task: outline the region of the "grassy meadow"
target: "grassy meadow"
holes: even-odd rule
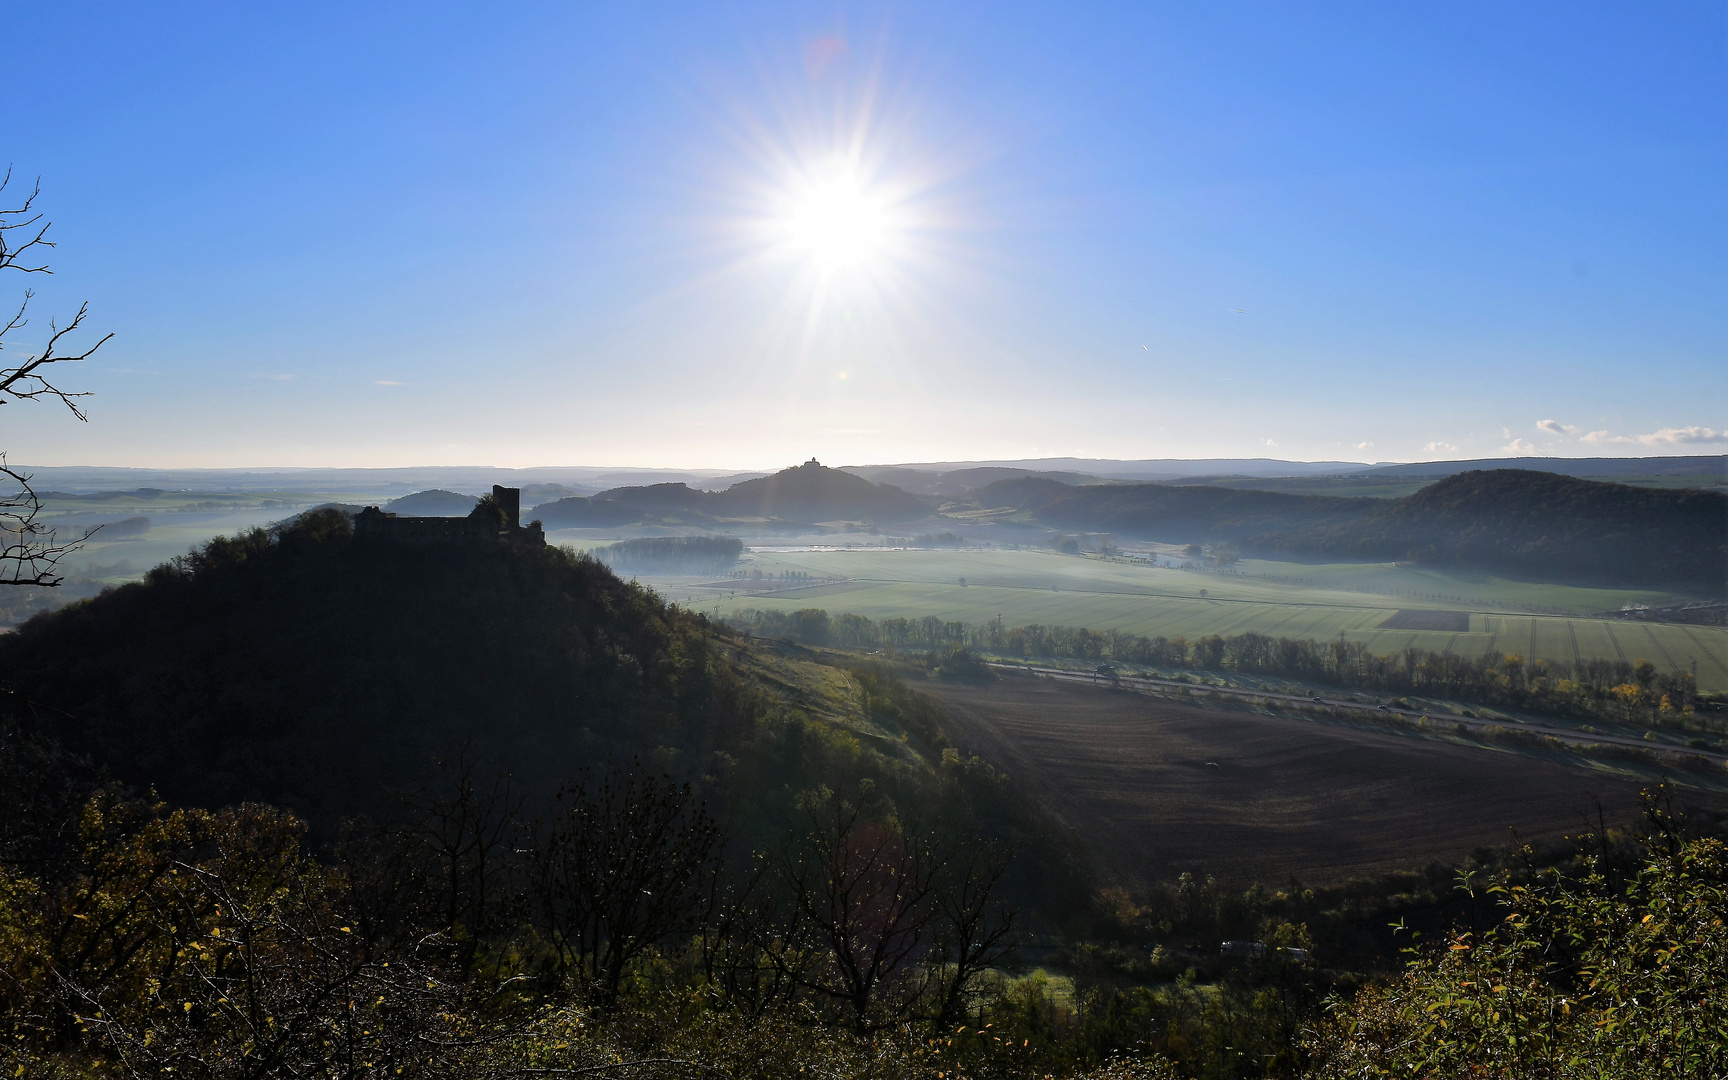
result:
[[[950,621],[1079,626],[1169,637],[1256,632],[1277,636],[1318,638],[1345,637],[1387,654],[1412,645],[1474,656],[1491,649],[1557,661],[1646,658],[1663,670],[1693,670],[1703,691],[1728,691],[1728,631],[1718,628],[1588,618],[1590,614],[1634,604],[1661,606],[1688,598],[1654,590],[1597,589],[1516,581],[1481,575],[1385,564],[1316,565],[1246,560],[1225,571],[1155,567],[1143,563],[1029,550],[944,550],[751,551],[739,568],[764,574],[763,582],[645,579],[670,599],[721,614],[748,608],[785,609],[816,607],[879,618],[932,616]],[[1399,610],[1465,611],[1468,631],[1381,629]],[[780,574],[808,574],[809,584],[781,585]]]

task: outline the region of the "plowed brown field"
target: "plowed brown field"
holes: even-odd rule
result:
[[[1627,823],[1637,810],[1638,781],[1521,755],[1314,720],[1182,704],[1121,691],[1011,676],[983,686],[928,682],[918,688],[942,701],[954,716],[950,734],[966,754],[978,754],[1000,767],[1087,843],[1105,875],[1133,888],[1193,871],[1233,883],[1283,884],[1292,874],[1314,884],[1362,873],[1460,860],[1480,846],[1504,846],[1515,828],[1527,841],[1551,840],[1581,830],[1596,795],[1614,822]],[[1721,809],[1724,797],[1687,791],[1684,798]]]

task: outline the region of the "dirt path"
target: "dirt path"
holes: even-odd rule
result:
[[[1011,677],[981,686],[931,682],[918,687],[946,703],[954,716],[952,736],[966,754],[977,753],[1003,769],[1090,845],[1102,869],[1132,887],[1192,870],[1235,883],[1259,880],[1274,888],[1294,874],[1311,883],[1462,858],[1479,846],[1504,846],[1513,827],[1528,840],[1549,840],[1580,830],[1596,794],[1613,820],[1627,821],[1636,810],[1638,782],[1518,755],[1292,717],[1276,717],[1163,701],[1138,694],[1039,678]],[[1722,797],[1687,791],[1683,797],[1721,807]]]

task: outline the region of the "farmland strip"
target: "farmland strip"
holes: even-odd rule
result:
[[[1682,624],[1678,624],[1681,629],[1716,667],[1728,676],[1728,665],[1712,650],[1694,634],[1691,628]]]
[[[1017,585],[977,581],[970,584],[972,588],[1038,592],[1048,592],[1054,588],[1064,594],[1156,598],[1192,603],[1242,604],[1336,609],[1363,612],[1381,612],[1393,609],[1392,604],[1382,603],[1349,604],[1314,600],[1270,600],[1261,598],[1216,596],[1202,598],[1192,594],[1151,590],[1124,590],[1076,588],[1069,585]],[[853,576],[847,580],[889,585],[900,584],[922,586],[945,585],[949,582],[923,579],[884,578]],[[1529,618],[1525,612],[1506,612],[1501,614]]]
[[[1665,646],[1656,636],[1652,627],[1646,624],[1644,630],[1651,641],[1668,665],[1670,670],[1677,673],[1682,669],[1677,665]]]
[[[1622,663],[1628,663],[1626,653],[1614,633],[1612,627],[1608,622],[1604,621],[1602,626]]]
[[[1237,633],[1240,626],[1250,623],[1264,614],[1264,610],[1250,610],[1227,622],[1213,632],[1227,637]]]
[[[1290,611],[1274,623],[1268,626],[1263,632],[1268,636],[1273,636],[1288,623],[1299,615],[1304,613],[1305,608],[1295,605],[1286,605],[1291,607]]]
[[[1578,643],[1575,627],[1572,621],[1568,619],[1566,622],[1567,630],[1570,637],[1574,660],[1575,670],[1581,670],[1582,666],[1582,658]]]

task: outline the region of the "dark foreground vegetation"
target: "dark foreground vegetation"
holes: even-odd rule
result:
[[[986,624],[900,619],[873,620],[854,614],[831,615],[821,608],[790,612],[750,610],[731,615],[730,622],[758,636],[849,649],[923,652],[952,669],[965,661],[954,658],[954,649],[969,649],[1000,657],[1102,661],[1156,668],[1242,673],[1302,680],[1392,694],[1415,694],[1716,736],[1728,735],[1728,715],[1700,696],[1690,672],[1660,673],[1650,661],[1591,660],[1570,664],[1492,651],[1475,658],[1412,647],[1391,655],[1377,655],[1360,642],[1278,638],[1252,632],[1228,637],[1212,635],[1192,640],[1038,625],[1007,628],[999,619]]]
[[[0,747],[0,1062],[10,1075],[104,1077],[638,1076],[1045,1077],[1467,1075],[1479,1058],[1510,1075],[1673,1076],[1723,1075],[1723,852],[1652,797],[1643,844],[1601,826],[1580,851],[1481,853],[1454,882],[1444,870],[1327,890],[1233,891],[1190,878],[1140,896],[1092,887],[1082,844],[1019,797],[1010,778],[949,744],[942,709],[877,668],[822,666],[760,649],[617,578],[596,561],[554,549],[379,546],[354,541],[341,514],[327,512],[208,547],[147,579],[35,620],[0,644],[7,687]],[[1426,933],[1403,980],[1376,976],[1387,921]]]
[[[581,774],[544,817],[521,819],[509,785],[456,765],[441,785],[412,794],[389,825],[351,824],[321,858],[308,853],[303,826],[289,814],[257,804],[216,810],[178,809],[91,781],[51,745],[8,729],[0,746],[8,814],[0,843],[0,1060],[10,1075],[81,1077],[496,1077],[570,1075],[789,1077],[1314,1076],[1718,1077],[1728,1074],[1728,990],[1720,970],[1728,939],[1728,860],[1720,840],[1688,838],[1657,796],[1648,801],[1649,835],[1640,848],[1604,829],[1571,858],[1544,867],[1527,848],[1504,867],[1464,869],[1450,885],[1458,923],[1427,941],[1408,933],[1412,961],[1401,976],[1367,981],[1318,966],[1315,933],[1285,916],[1318,907],[1315,893],[1235,895],[1186,879],[1139,902],[1108,892],[1090,939],[1068,945],[1065,984],[1009,970],[1020,918],[999,892],[1004,857],[988,847],[947,847],[873,809],[818,790],[803,798],[804,826],[771,851],[725,861],[719,832],[689,786],[623,769]],[[1218,949],[1211,943],[1246,926],[1252,934]],[[1367,912],[1388,914],[1387,898],[1368,896]]]

